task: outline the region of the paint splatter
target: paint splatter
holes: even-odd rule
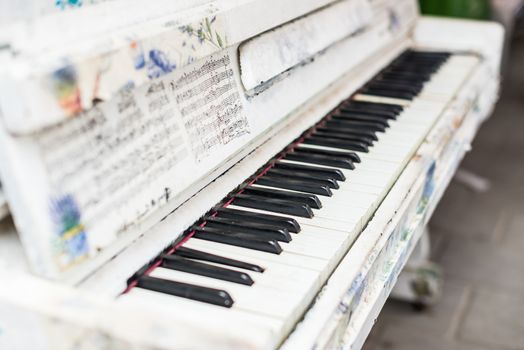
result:
[[[61,9],[65,9],[67,7],[81,7],[83,3],[82,0],[56,0],[55,2],[55,6]]]
[[[173,71],[177,66],[166,53],[158,49],[151,49],[145,53],[140,43],[134,40],[132,40],[129,45],[130,47],[131,57],[135,70],[141,70],[145,68],[149,79],[155,79]]]
[[[390,32],[395,32],[399,30],[400,28],[401,23],[400,22],[400,17],[395,10],[396,9],[391,8],[389,9],[388,10],[389,24],[388,28]]]
[[[89,252],[89,246],[86,233],[84,227],[81,223],[81,216],[80,211],[73,196],[66,195],[50,201],[50,213],[55,226],[56,235],[52,242],[57,260],[60,267],[64,269],[85,258]]]
[[[146,64],[146,61],[143,50],[141,46],[138,42],[134,41],[130,42],[130,46],[133,62],[134,67],[138,70],[144,68]]]
[[[82,110],[80,92],[78,85],[78,77],[75,68],[70,64],[55,71],[51,76],[52,82],[52,87],[59,104],[64,111],[70,116],[78,113]]]
[[[157,78],[165,74],[172,72],[176,68],[176,64],[171,62],[166,54],[162,50],[154,49],[149,51],[147,66],[148,72],[148,77],[151,79]]]

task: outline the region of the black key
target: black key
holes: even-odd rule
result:
[[[417,95],[419,94],[422,88],[422,87],[423,86],[419,87],[413,85],[403,84],[403,83],[399,81],[393,82],[394,81],[389,82],[379,81],[373,81],[366,85],[367,88],[390,89],[391,89],[408,93],[413,93],[411,94]]]
[[[355,163],[360,163],[361,161],[360,157],[355,153],[354,152],[350,152],[330,150],[306,147],[297,147],[294,151],[299,151],[304,153],[315,154],[340,157],[346,157]]]
[[[292,152],[286,155],[285,155],[284,159],[314,164],[324,165],[353,170],[354,166],[351,160],[347,158],[343,157],[336,157],[318,154],[312,154],[304,152]]]
[[[229,269],[201,262],[174,255],[168,255],[164,254],[161,255],[162,261],[162,267],[169,269],[188,273],[212,278],[231,282],[251,286],[254,282],[251,277],[247,273]]]
[[[375,110],[395,112],[398,114],[404,110],[404,107],[401,105],[385,103],[372,102],[364,101],[360,101],[350,100],[350,101],[343,103],[342,106],[352,108],[363,110]]]
[[[416,84],[400,81],[402,80],[384,80],[374,79],[366,84],[365,87],[377,88],[392,89],[418,94],[424,85],[422,82]]]
[[[422,82],[415,82],[408,79],[389,79],[385,77],[380,76],[376,78],[375,77],[374,82],[382,84],[398,84],[410,86],[417,88],[420,92],[422,90],[425,84]]]
[[[242,194],[252,195],[259,196],[271,199],[276,199],[290,201],[296,203],[305,204],[312,208],[318,209],[322,208],[321,202],[316,195],[303,193],[299,193],[281,190],[272,189],[249,186],[244,188]]]
[[[415,66],[419,69],[427,69],[431,68],[435,64],[441,62],[441,58],[425,56],[421,55],[408,54],[406,55],[400,56],[393,60],[388,67],[408,67]]]
[[[221,229],[225,233],[252,235],[258,238],[258,237],[269,240],[275,240],[285,242],[290,242],[292,238],[287,229],[281,227],[258,223],[255,223],[244,220],[232,219],[220,217],[207,216],[204,219],[206,223],[205,227]]]
[[[339,169],[320,167],[306,165],[281,162],[276,162],[274,166],[275,169],[284,169],[294,171],[301,171],[321,176],[326,176],[335,179],[339,181],[346,181],[345,175]]]
[[[379,78],[384,79],[389,79],[393,81],[397,80],[398,81],[407,81],[418,84],[427,82],[430,78],[431,76],[430,74],[424,75],[417,74],[408,72],[385,72],[380,74]]]
[[[357,142],[344,140],[339,138],[332,137],[330,138],[318,136],[319,137],[311,136],[304,140],[303,143],[308,144],[329,147],[343,149],[347,150],[356,151],[368,152],[368,147],[365,143],[361,142]]]
[[[338,131],[334,131],[330,130],[326,131],[322,130],[317,130],[313,135],[313,136],[317,136],[331,138],[337,138],[349,141],[352,141],[361,142],[365,144],[369,147],[373,145],[373,140],[367,137],[361,136],[357,136]]]
[[[439,66],[437,65],[430,65],[423,66],[423,65],[419,63],[420,64],[401,64],[393,65],[386,69],[386,71],[391,72],[391,71],[400,72],[409,72],[424,75],[430,74],[430,75],[435,73],[439,68]]]
[[[412,62],[407,64],[404,61],[404,64],[399,64],[393,65],[387,68],[384,72],[408,72],[420,74],[424,75],[427,74],[433,74],[439,69],[439,65],[425,65],[421,62],[416,63]]]
[[[340,122],[338,123],[343,123],[347,126],[352,128],[364,130],[376,132],[385,132],[386,128],[382,123],[370,122],[357,121],[345,119],[345,118],[336,115],[330,117],[332,121],[333,120]]]
[[[256,209],[291,215],[300,217],[311,218],[314,216],[312,209],[309,205],[287,200],[275,199],[252,195],[243,194],[239,194],[234,197],[233,205],[241,206]]]
[[[446,59],[445,57],[441,56],[433,56],[413,54],[410,54],[403,57],[400,57],[397,61],[392,63],[405,64],[425,64],[430,67],[435,65],[442,64]]]
[[[398,77],[396,78],[391,80],[387,78],[383,79],[385,81],[398,82],[402,82],[408,84],[418,84],[422,85],[419,92],[414,96],[418,96],[423,89],[428,79],[416,79],[400,77]]]
[[[265,240],[253,238],[253,235],[231,234],[224,234],[221,230],[212,228],[200,227],[193,227],[194,234],[193,237],[199,239],[211,241],[245,248],[255,250],[276,254],[280,254],[282,252],[282,248],[276,240]]]
[[[138,281],[137,287],[171,295],[185,298],[225,307],[230,308],[234,302],[231,296],[226,291],[222,290],[198,286],[185,283],[172,281],[148,276],[143,276]]]
[[[436,57],[440,58],[445,59],[449,58],[452,54],[451,52],[447,51],[422,51],[415,49],[410,49],[405,51],[405,54],[409,56],[422,57]]]
[[[408,76],[414,79],[418,82],[425,82],[429,80],[432,76],[434,72],[427,72],[410,69],[392,68],[394,69],[390,69],[385,72],[387,74],[395,74],[403,76]]]
[[[264,268],[258,265],[224,257],[201,251],[181,246],[176,249],[173,254],[179,256],[195,260],[199,260],[204,261],[211,262],[227,266],[235,267],[260,273],[264,272]]]
[[[388,89],[368,88],[364,88],[360,90],[359,89],[359,93],[367,95],[377,96],[384,97],[393,98],[412,101],[410,100],[412,100],[418,95],[416,94],[400,91],[393,89]]]
[[[439,58],[421,57],[412,56],[410,57],[406,57],[397,60],[391,63],[389,67],[411,68],[422,71],[430,71],[436,68],[439,68],[443,61],[443,60]]]
[[[330,189],[327,185],[319,184],[314,181],[310,181],[301,179],[294,179],[287,176],[281,176],[267,174],[257,180],[256,183],[258,185],[298,191],[331,197],[332,193]]]
[[[442,64],[442,60],[438,60],[418,59],[413,58],[411,59],[407,59],[401,60],[394,62],[385,69],[388,70],[393,70],[397,69],[404,70],[409,70],[417,72],[434,72],[439,69],[440,65]]]
[[[384,120],[395,120],[399,113],[392,111],[383,110],[377,109],[362,109],[350,107],[341,107],[332,114],[344,114],[350,116],[363,118],[366,116],[371,116],[376,118],[380,118]],[[362,120],[368,120],[366,119],[359,119]]]
[[[317,185],[326,186],[331,189],[338,189],[339,187],[338,182],[332,178],[328,178],[320,176],[312,176],[312,174],[301,172],[292,171],[280,169],[276,169],[272,168],[266,174],[271,176],[276,177],[299,180],[308,183],[313,183]]]
[[[364,89],[359,90],[359,93],[369,95],[370,95],[395,98],[409,100],[414,100],[412,99],[416,96],[415,94],[398,91],[391,89],[366,88],[362,88]]]
[[[392,63],[392,66],[397,67],[407,67],[414,68],[420,70],[425,70],[430,71],[434,69],[438,69],[444,62],[443,58],[429,57],[418,57],[412,56]]]
[[[417,96],[422,91],[425,85],[425,82],[420,81],[411,79],[407,79],[399,78],[391,79],[383,77],[380,77],[375,81],[390,84],[401,84],[412,85],[417,87],[418,91]]]
[[[364,130],[356,128],[352,128],[351,126],[348,126],[346,122],[342,121],[333,120],[329,120],[324,122],[322,126],[317,129],[318,130],[325,129],[331,131],[342,132],[346,134],[358,136],[363,136],[377,142],[378,138],[375,133],[377,132]]]
[[[379,75],[395,74],[399,74],[406,75],[411,77],[421,79],[419,80],[427,79],[432,76],[434,72],[431,70],[427,70],[417,69],[413,67],[403,66],[405,67],[399,66],[391,66],[382,71]]]
[[[452,54],[448,51],[423,51],[416,49],[410,49],[405,51],[401,57],[421,57],[436,58],[447,59]]]
[[[409,57],[405,57],[398,59],[391,63],[390,67],[413,67],[419,70],[430,70],[441,65],[443,62],[443,60],[439,58],[425,57],[420,57],[413,56]]]
[[[215,209],[219,217],[223,217],[233,219],[241,219],[259,223],[278,226],[286,228],[288,232],[299,233],[301,228],[299,224],[296,220],[292,218],[272,215],[266,214],[256,213],[234,209],[228,208],[220,207]]]
[[[388,119],[380,116],[376,116],[363,114],[359,113],[355,114],[356,113],[346,113],[342,111],[338,111],[338,112],[332,114],[333,118],[337,117],[349,120],[367,122],[371,122],[383,125],[385,128],[389,127]]]

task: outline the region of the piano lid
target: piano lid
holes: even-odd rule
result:
[[[344,1],[314,12],[303,17],[262,34],[243,43],[239,48],[241,78],[244,88],[252,93],[261,92],[261,87],[255,92],[256,88],[299,64],[305,64],[309,60],[338,41],[350,36],[362,29],[370,23],[372,13],[371,6],[368,1]]]
[[[10,48],[0,58],[4,62],[0,87],[0,105],[5,123],[0,128],[0,174],[16,224],[34,271],[48,277],[77,282],[123,249],[200,190],[273,135],[278,128],[295,116],[294,111],[352,69],[361,70],[374,54],[404,42],[417,17],[416,0],[343,0],[330,5],[331,1],[311,0],[291,3],[272,0],[226,0],[207,2],[193,8],[185,7],[188,3],[157,0],[163,6],[145,6],[143,1],[129,2],[129,17],[103,12],[122,2],[114,1],[67,12],[50,14],[29,22],[20,22],[10,38]],[[284,43],[286,38],[305,39],[307,50],[298,52],[303,45],[289,45],[289,60],[271,61],[268,55],[256,55],[262,44],[272,41]],[[244,85],[255,84],[259,78],[272,84],[254,94],[249,94]],[[316,22],[322,16],[334,16],[328,31]],[[186,228],[203,212],[197,212],[183,218]],[[294,31],[308,27],[309,38]],[[257,66],[255,61],[268,63],[267,70]],[[251,79],[241,76],[251,66]],[[231,183],[224,194],[239,184]],[[87,25],[99,17],[97,26]],[[259,16],[269,8],[270,16]]]

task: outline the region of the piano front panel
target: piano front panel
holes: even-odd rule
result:
[[[254,96],[247,95],[240,80],[238,44],[225,49],[224,21],[219,18],[208,20],[215,43],[200,43],[210,49],[198,55],[215,53],[204,58],[184,56],[188,65],[175,68],[168,53],[151,50],[145,55],[145,47],[137,46],[133,49],[138,58],[147,58],[143,63],[153,81],[130,90],[124,90],[105,102],[111,89],[103,84],[94,86],[96,106],[66,121],[40,130],[28,136],[15,136],[4,130],[1,138],[4,163],[3,175],[17,225],[33,261],[34,271],[49,277],[66,279],[71,282],[77,282],[102,264],[248,153],[266,140],[279,126],[295,117],[294,111],[335,81],[342,74],[354,69],[376,53],[401,42],[416,17],[409,13],[404,17],[385,16],[391,8],[378,7],[373,15],[382,20],[374,22],[367,13],[348,13],[349,20],[355,22],[357,27],[369,23],[356,34],[334,43],[317,54],[311,51],[313,61],[307,60],[287,71],[269,87]],[[86,100],[84,94],[93,89],[75,90],[75,82],[100,65],[101,61],[87,70],[65,67],[60,71],[57,84],[73,94],[63,101],[69,107]],[[193,45],[191,31],[181,46]],[[325,34],[317,27],[315,35],[320,38]],[[34,181],[38,184],[37,188],[23,185]],[[119,75],[129,70],[123,63]],[[39,234],[34,236],[32,227],[39,227]],[[118,72],[108,68],[112,78]],[[140,81],[131,79],[130,86]],[[184,222],[189,225],[195,216]],[[122,75],[115,76],[114,84]],[[289,49],[299,50],[298,46]]]

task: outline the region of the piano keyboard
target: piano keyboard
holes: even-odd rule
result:
[[[193,226],[173,245],[136,273],[129,281],[129,286],[119,299],[121,303],[136,301],[179,315],[181,322],[194,323],[197,327],[213,329],[218,321],[228,325],[223,331],[238,337],[245,331],[251,336],[263,332],[282,335],[294,325],[368,221],[408,161],[412,157],[439,116],[479,61],[474,55],[416,51],[410,50],[401,55],[352,96],[342,103],[269,162]]]

